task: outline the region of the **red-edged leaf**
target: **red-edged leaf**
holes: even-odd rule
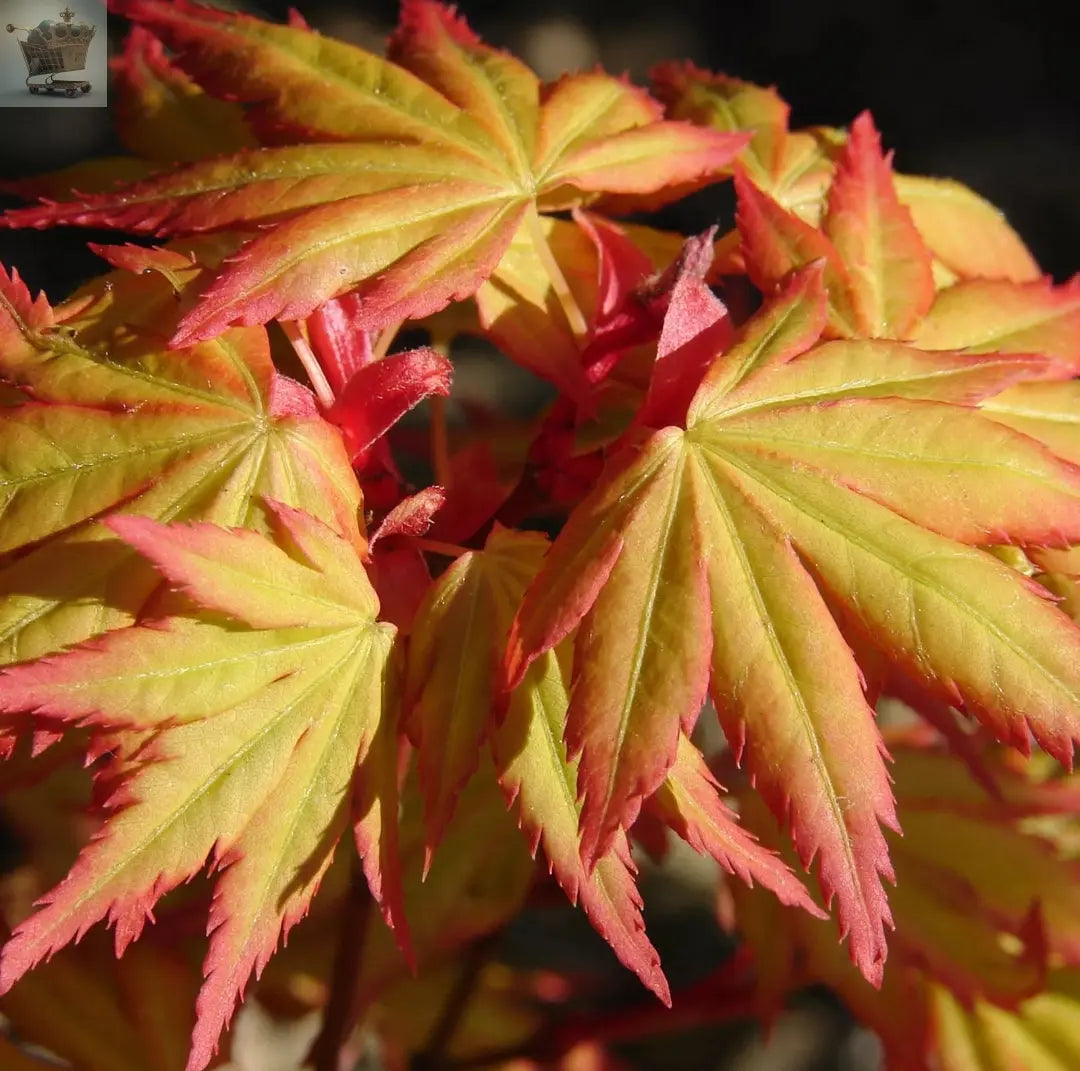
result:
[[[1010,1045],[1040,1001],[1051,1007],[1058,1003],[1054,973],[1048,979],[1048,956],[1074,957],[1067,945],[1075,930],[1076,864],[1063,856],[1062,846],[1026,827],[1021,813],[1010,814],[991,801],[956,757],[903,745],[896,752],[896,787],[906,835],[893,841],[899,883],[893,897],[896,919],[890,963],[881,992],[874,991],[840,958],[832,930],[794,912],[770,929],[776,911],[771,899],[736,888],[741,928],[769,967],[778,953],[801,965],[798,985],[813,981],[835,990],[852,1012],[881,1037],[888,1066],[913,1071],[932,1065],[951,1068],[1066,1067],[1069,1061],[1045,1063],[1045,1054],[1071,1051],[1058,1043],[1069,1035],[1056,1027],[1045,1031],[1032,1027],[1038,1044]],[[957,1045],[954,1020],[940,1015],[940,1003],[944,997],[976,1011],[976,1018],[995,1023],[975,1049]],[[995,774],[1012,783],[1028,799],[1057,794],[1055,778],[1044,782],[1018,775],[988,753]],[[767,840],[771,834],[754,811],[753,824]],[[1003,857],[1017,865],[1002,868]],[[792,985],[792,972],[782,984]]]
[[[833,160],[843,143],[843,132],[829,129],[813,129],[792,132],[788,128],[789,108],[776,91],[723,74],[703,70],[690,63],[662,63],[651,72],[655,92],[666,105],[671,118],[686,119],[724,132],[751,134],[751,141],[738,157],[738,163],[755,186],[805,222],[816,226],[822,213],[823,199],[834,170]]]
[[[833,480],[883,504],[925,528],[971,545],[1010,542],[1058,545],[1080,540],[1080,470],[1024,436],[999,430],[982,412],[924,400],[857,398],[732,413],[725,421],[725,442],[742,441],[778,459],[818,469]],[[905,428],[903,443],[897,443],[897,426]]]
[[[658,65],[649,73],[657,95],[667,105],[670,116],[732,132],[750,132],[752,140],[739,156],[739,161],[760,188],[769,189],[767,183],[782,168],[788,134],[789,107],[773,89],[761,87],[724,74],[705,71],[688,62],[682,63],[671,62]]]
[[[388,45],[388,57],[436,89],[481,127],[500,157],[510,165],[511,172],[520,180],[529,180],[536,120],[540,102],[540,82],[534,72],[510,54],[485,45],[453,8],[425,0],[402,0],[398,26]]]
[[[679,729],[695,718],[704,657],[711,658],[711,694],[736,755],[744,756],[759,791],[780,819],[790,818],[795,845],[805,865],[817,857],[822,890],[837,899],[842,931],[850,932],[852,956],[867,977],[880,983],[889,913],[879,879],[891,873],[880,825],[896,824],[881,745],[848,640],[832,616],[835,609],[859,644],[868,643],[926,688],[954,703],[963,702],[998,738],[1026,748],[1029,733],[1066,762],[1080,733],[1080,631],[1025,579],[989,555],[943,537],[1061,541],[1075,520],[1076,471],[1027,437],[1002,436],[970,402],[1048,366],[1043,359],[1010,362],[994,356],[926,355],[894,343],[838,342],[812,347],[823,320],[821,285],[811,271],[749,321],[733,353],[719,356],[690,407],[687,432],[669,428],[625,449],[593,492],[573,511],[518,613],[508,655],[511,680],[578,626],[566,742],[581,749],[582,845],[586,862],[602,850],[611,831],[634,817],[642,793],[657,788],[675,760]]]
[[[980,280],[959,283],[941,292],[915,335],[914,343],[927,350],[964,349],[969,352],[1037,353],[1056,358],[1075,374],[1080,368],[1080,276],[1061,286],[1054,286],[1050,280],[1019,284],[1002,281]]]
[[[1080,382],[1074,379],[1061,382],[1034,382],[1020,383],[983,401],[982,410],[993,419],[1045,444],[1052,452],[1076,465],[1080,465]]]
[[[1013,385],[1058,374],[1058,363],[1040,356],[988,354],[978,355],[940,351],[930,353],[894,342],[841,340],[818,345],[806,357],[782,363],[770,362],[772,366],[714,404],[704,386],[699,397],[710,402],[709,411],[742,407],[824,403],[846,397],[889,397],[930,400],[966,406],[984,402],[988,409],[999,402],[995,395],[1001,394],[1000,408],[1008,409]],[[1020,402],[1029,390],[1045,387],[1065,389],[1065,384],[1025,384],[1015,397]],[[725,363],[720,363],[711,376],[721,380],[725,374]],[[1074,462],[1077,457],[1059,449],[1056,439],[1052,449]]]
[[[89,285],[53,315],[42,299],[33,304],[21,284],[0,277],[0,377],[18,388],[15,406],[6,409],[0,428],[4,546],[27,548],[0,571],[2,660],[33,657],[132,621],[161,581],[99,521],[114,513],[144,514],[163,520],[202,519],[266,530],[259,496],[270,495],[316,514],[360,545],[357,516],[361,496],[337,431],[316,414],[311,396],[299,385],[273,373],[265,331],[234,331],[215,341],[173,354],[162,349],[177,315],[176,285],[184,296],[200,270],[181,252],[148,250],[139,262],[156,269],[146,276],[119,272]]]
[[[701,854],[711,856],[727,871],[749,885],[759,884],[775,893],[780,902],[788,906],[800,907],[819,917],[827,917],[814,903],[803,884],[777,854],[760,845],[753,836],[740,826],[735,815],[721,800],[720,788],[697,748],[684,736],[680,737],[676,760],[662,785],[647,803],[647,808]]]
[[[892,183],[891,158],[882,156],[880,139],[869,113],[864,112],[855,120],[840,158],[829,194],[824,231],[845,264],[859,318],[868,327],[871,337],[908,338],[935,298],[930,256],[907,210],[899,201]]]
[[[675,758],[679,729],[690,730],[705,698],[708,650],[708,609],[699,537],[684,510],[679,510],[684,460],[678,437],[659,433],[605,495],[594,496],[575,511],[560,541],[575,557],[570,577],[581,568],[581,555],[593,528],[617,534],[622,548],[580,626],[575,644],[574,685],[565,729],[569,756],[581,756],[578,779],[581,799],[582,854],[589,865],[606,852],[618,829],[631,825],[643,800],[659,786]],[[553,552],[530,591],[557,587],[562,564]],[[632,498],[633,511],[614,521],[603,508],[612,495]],[[527,601],[522,620],[529,621]]]
[[[128,150],[147,160],[168,164],[191,161],[255,146],[257,142],[245,121],[243,110],[237,104],[214,99],[206,94],[185,74],[174,66],[166,56],[161,42],[144,28],[135,25],[125,40],[122,53],[110,60],[117,131]]]
[[[591,872],[584,867],[578,849],[577,764],[568,760],[561,735],[568,701],[566,660],[549,651],[531,666],[510,700],[505,719],[492,736],[492,749],[505,795],[518,805],[521,825],[534,850],[541,843],[551,869],[572,903],[579,903],[594,926],[624,964],[669,1007],[672,1000],[656,952],[646,937],[640,911],[642,902],[635,883],[635,870],[625,832],[619,832],[611,849],[599,859]]]
[[[696,422],[717,414],[734,405],[753,388],[759,377],[770,383],[771,373],[782,368],[817,341],[826,325],[827,299],[822,280],[823,265],[816,264],[798,272],[784,290],[770,300],[760,314],[744,325],[731,349],[715,360],[701,381],[688,413],[689,422]],[[748,379],[747,390],[739,391],[738,387]]]
[[[545,92],[525,65],[483,44],[451,10],[429,0],[409,0],[394,38],[392,62],[293,25],[283,27],[182,2],[123,0],[116,9],[144,25],[178,53],[177,63],[214,95],[255,105],[247,117],[275,146],[203,162],[115,191],[9,213],[3,224],[41,226],[59,222],[129,227],[158,233],[267,225],[223,269],[200,305],[188,312],[173,341],[177,346],[214,335],[230,324],[308,317],[322,302],[361,287],[360,326],[370,330],[406,318],[423,318],[474,292],[496,268],[526,212],[576,207],[612,193],[629,206],[665,200],[718,180],[746,138],[663,119],[657,102],[624,82],[599,73],[566,78]]]
[[[522,533],[495,527],[482,550],[462,555],[434,582],[418,613],[410,644],[405,693],[405,724],[418,749],[418,772],[423,793],[427,850],[431,855],[453,813],[458,794],[477,766],[479,752],[494,714],[496,673],[504,652],[506,637],[524,590],[546,548],[546,540],[534,533]]]
[[[792,836],[804,867],[817,857],[821,887],[827,902],[837,897],[841,934],[850,935],[852,959],[872,982],[879,982],[886,952],[884,930],[892,922],[879,876],[893,878],[879,821],[895,828],[896,819],[883,759],[885,754],[862,690],[860,672],[848,646],[795,553],[766,516],[759,513],[736,475],[711,450],[700,450],[697,474],[715,629],[711,690],[721,722],[738,758],[744,754],[756,786],[776,815],[790,818]]]
[[[735,180],[738,202],[736,217],[748,274],[754,283],[766,293],[770,293],[794,271],[820,260],[824,262],[823,275],[829,298],[828,330],[831,335],[842,337],[864,337],[870,329],[854,300],[852,280],[839,254],[823,233],[786,210],[736,169]]]
[[[111,0],[111,10],[153,31],[176,55],[176,64],[212,95],[248,104],[248,118],[262,134],[316,137],[331,140],[396,137],[408,142],[437,138],[449,147],[473,140],[477,127],[436,90],[395,65],[387,64],[368,52],[296,24],[282,25],[184,0]]]
[[[200,606],[214,613],[120,630],[71,653],[9,669],[0,678],[0,703],[6,709],[43,709],[69,724],[120,725],[150,735],[108,804],[110,813],[102,830],[35,916],[19,927],[0,958],[0,982],[6,989],[31,966],[106,916],[115,925],[118,951],[138,937],[156,899],[210,863],[222,871],[211,910],[211,938],[188,1069],[205,1067],[251,973],[259,974],[282,936],[304,915],[343,831],[349,826],[353,781],[380,725],[392,628],[374,623],[378,606],[354,546],[300,510],[272,505],[277,543],[248,532],[204,524],[163,526],[144,518],[117,519],[112,523]],[[382,814],[396,818],[396,799],[383,798]],[[394,895],[393,881],[377,883],[383,895]],[[400,924],[400,905],[383,907]]]
[[[354,464],[361,463],[375,443],[407,412],[425,398],[432,395],[449,396],[452,367],[448,359],[435,350],[424,348],[391,355],[362,367],[352,376],[338,400],[326,411],[326,418],[342,429],[347,449]]]
[[[1017,283],[1036,281],[1041,275],[1037,262],[1000,211],[969,188],[954,180],[895,174],[893,180],[899,200],[910,210],[915,225],[927,246],[948,271],[963,279],[981,278],[1002,279]]]
[[[790,464],[745,454],[739,464],[758,484],[761,500],[790,532],[799,551],[811,560],[815,574],[875,644],[908,673],[951,703],[963,703],[1000,739],[1026,751],[1030,734],[1055,757],[1070,762],[1078,725],[1080,631],[1027,580],[989,555],[927,531],[868,499],[806,472],[792,474]]]
[[[342,295],[364,283],[360,290],[361,327],[368,330],[407,318],[423,318],[468,295],[494,270],[524,215],[527,206],[493,196],[491,189],[471,183],[437,183],[327,202],[282,223],[244,246],[178,327],[173,346],[215,335],[232,322],[250,324],[307,317],[326,299]]]

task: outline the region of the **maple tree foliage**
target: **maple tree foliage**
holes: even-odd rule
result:
[[[389,1067],[420,1057],[538,1066],[602,1056],[629,1024],[589,1012],[581,978],[487,964],[498,931],[557,886],[658,1002],[633,1014],[637,1032],[755,1010],[768,1021],[798,987],[827,984],[882,1040],[890,1068],[968,1071],[1069,1066],[1079,1058],[1075,744],[1080,738],[1080,285],[1052,283],[995,208],[960,183],[897,173],[868,112],[843,129],[793,130],[778,92],[679,62],[658,66],[647,89],[596,70],[545,84],[518,59],[482,41],[452,7],[405,0],[385,57],[320,35],[294,13],[286,26],[181,0],[113,0],[134,25],[114,67],[118,132],[129,153],[19,184],[34,203],[0,216],[2,227],[109,226],[167,242],[94,246],[111,269],[55,306],[0,269],[0,814],[26,851],[17,879],[3,881],[0,1058],[21,1068],[34,1041],[77,1068],[204,1068],[245,1046],[234,1012],[245,995],[323,1013],[310,1062],[336,1069],[364,1029],[377,1033]],[[719,920],[742,936],[739,952],[698,984],[674,989],[646,928],[638,873],[676,837],[717,866]],[[535,419],[518,420],[459,393],[455,342],[476,337],[556,393]],[[684,237],[639,221],[654,208],[730,179],[737,201],[731,225]],[[87,1004],[86,1021],[50,1035],[40,1009],[57,998]],[[186,1007],[153,1008],[145,977],[191,995]],[[409,322],[430,344],[405,350],[397,334]]]

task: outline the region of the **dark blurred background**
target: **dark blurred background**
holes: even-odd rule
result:
[[[952,176],[969,184],[1003,208],[1048,272],[1061,281],[1077,269],[1080,222],[1077,49],[1048,0],[875,3],[864,0],[665,0],[535,0],[530,5],[471,0],[461,5],[476,30],[489,40],[521,54],[546,77],[598,63],[642,81],[651,65],[666,58],[683,58],[751,80],[776,85],[793,107],[793,124],[847,124],[862,108],[871,108],[901,171]],[[0,111],[0,178],[19,177],[120,150],[110,130],[108,109]],[[14,265],[36,286],[46,285],[53,299],[96,268],[96,261],[82,250],[88,233],[71,231],[53,234],[0,232],[0,260]],[[395,0],[298,0],[304,15],[321,31],[379,49],[396,16]],[[690,204],[662,222],[698,231],[712,222],[730,224],[729,205],[721,193]],[[272,18],[285,18],[287,3],[236,4]],[[109,45],[116,48],[122,35],[121,20],[113,18]],[[42,17],[49,17],[60,0],[41,0]],[[16,49],[13,40],[0,33],[0,48]]]

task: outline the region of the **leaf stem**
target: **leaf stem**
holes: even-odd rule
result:
[[[368,922],[371,914],[372,896],[359,859],[354,857],[347,896],[341,910],[340,936],[334,962],[329,996],[320,1032],[313,1043],[307,1062],[317,1071],[338,1071],[343,1049],[364,1010],[357,999],[361,962]]]
[[[541,224],[539,214],[533,207],[527,214],[526,218],[532,240],[538,256],[548,277],[571,331],[577,339],[584,339],[588,334],[588,326],[584,315],[573,294],[558,262],[551,250]]]
[[[385,357],[401,328],[405,320],[399,320],[386,326],[379,334],[372,345],[371,360],[376,361]]]
[[[320,405],[324,409],[328,409],[334,404],[335,396],[317,358],[300,329],[298,322],[284,320],[279,323],[297,355],[307,374]]]
[[[417,537],[412,541],[419,549],[446,557],[457,558],[469,552],[469,548],[440,541]]]

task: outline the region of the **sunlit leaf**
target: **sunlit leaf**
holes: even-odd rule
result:
[[[251,974],[260,974],[282,935],[303,917],[342,832],[351,824],[354,780],[372,776],[364,767],[382,718],[384,681],[394,629],[374,622],[378,606],[354,546],[302,511],[274,505],[275,543],[257,533],[205,524],[163,526],[144,517],[117,517],[108,522],[203,612],[123,629],[69,653],[11,668],[0,679],[0,705],[7,711],[31,710],[61,724],[88,724],[101,733],[118,728],[147,733],[140,759],[111,795],[107,822],[37,913],[21,925],[0,955],[0,982],[6,990],[30,968],[105,917],[114,927],[119,952],[139,936],[157,898],[209,865],[220,874],[210,912],[211,938],[188,1069],[204,1068]],[[377,850],[363,859],[373,887],[384,892],[386,915],[400,927],[402,921],[390,860]],[[396,818],[396,805],[384,800],[384,813]]]

